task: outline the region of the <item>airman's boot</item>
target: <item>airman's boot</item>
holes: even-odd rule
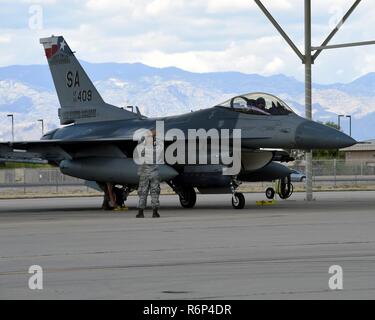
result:
[[[153,209],[153,216],[151,217],[156,218],[160,218],[160,216],[158,212],[158,209],[154,208],[156,209]]]
[[[139,209],[138,214],[137,213],[136,218],[144,218],[144,216],[143,209]]]

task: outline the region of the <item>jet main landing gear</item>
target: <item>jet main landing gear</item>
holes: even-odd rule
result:
[[[183,188],[178,195],[179,195],[179,197],[180,203],[183,208],[192,208],[195,206],[196,202],[196,192],[193,187],[189,187],[187,188]]]
[[[244,193],[236,192],[232,195],[232,205],[234,209],[243,209],[245,205],[245,198],[243,194]]]
[[[235,209],[243,209],[245,205],[245,198],[243,194],[243,193],[238,192],[234,191],[240,186],[238,185],[242,184],[238,181],[237,181],[236,177],[233,177],[231,182],[230,186],[232,193],[232,207]]]
[[[180,184],[176,184],[172,181],[169,181],[168,184],[179,197],[179,199],[180,203],[183,208],[192,208],[195,206],[197,198],[195,189],[191,186],[184,186]]]
[[[196,205],[197,196],[194,187],[190,186],[182,186],[181,184],[177,185],[173,181],[169,181],[168,184],[174,191],[179,197],[180,203],[183,208],[192,208]],[[234,209],[243,209],[245,205],[245,198],[243,194],[239,192],[236,192],[236,190],[241,183],[233,177],[230,184],[230,188],[232,195],[232,205]]]

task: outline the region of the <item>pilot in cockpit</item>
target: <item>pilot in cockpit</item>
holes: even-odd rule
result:
[[[261,110],[266,112],[266,103],[264,98],[263,97],[259,97],[256,101],[256,107]]]
[[[256,100],[256,108],[261,111],[261,112],[265,114],[269,114],[268,110],[266,108],[266,100],[264,98],[260,97]]]

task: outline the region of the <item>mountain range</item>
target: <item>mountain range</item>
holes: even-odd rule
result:
[[[139,63],[130,64],[124,63],[92,63],[82,62],[83,66],[97,87],[106,102],[121,107],[137,105],[145,116],[163,116],[180,114],[212,106],[236,95],[251,92],[267,92],[278,96],[288,103],[297,114],[304,115],[304,83],[284,75],[263,76],[256,74],[247,74],[236,72],[193,73],[172,67],[166,68],[155,68]],[[59,105],[52,79],[47,65],[29,65],[0,67],[0,140],[5,141],[11,140],[11,125],[7,114],[14,114],[15,130],[15,140],[39,139],[41,134],[39,119],[43,119],[48,130],[59,127],[57,112]],[[374,127],[375,121],[375,73],[369,73],[349,83],[339,83],[327,85],[313,84],[313,114],[314,120],[325,122],[329,121],[337,122],[337,114],[352,115],[352,136],[358,140],[367,140],[375,137]],[[345,117],[341,121],[343,131],[349,133],[349,121]]]

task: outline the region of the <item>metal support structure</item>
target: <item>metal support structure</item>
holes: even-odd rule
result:
[[[305,116],[307,120],[312,120],[312,67],[311,40],[311,0],[305,0],[305,10],[304,14],[305,20],[305,24],[304,28],[305,32],[305,93]],[[313,201],[313,188],[312,165],[312,151],[310,150],[305,153],[306,167],[306,201]]]
[[[11,118],[11,126],[12,138],[12,142],[14,142],[14,116],[13,114],[9,114],[6,116]]]
[[[282,28],[262,3],[260,0],[254,0],[255,2],[266,16],[275,27],[281,35],[286,41],[301,60],[303,63],[304,61],[304,56],[293,42]]]
[[[304,0],[304,12],[305,20],[304,24],[305,34],[305,52],[304,56],[290,38],[265,7],[260,0],[254,0],[254,1],[282,36],[305,65],[305,115],[306,119],[312,120],[312,66],[322,50],[367,45],[375,44],[375,41],[371,41],[352,43],[329,45],[328,44],[360,3],[363,0],[356,0],[341,20],[319,47],[312,47],[311,42],[311,0]],[[306,154],[306,200],[310,201],[313,200],[312,157],[312,152],[308,151]],[[350,125],[350,136],[351,134],[351,123]],[[311,53],[315,51],[313,55]]]
[[[342,48],[353,47],[369,45],[374,45],[375,43],[375,41],[364,41],[362,42],[346,43],[342,44],[328,45],[324,46],[314,47],[311,48],[313,52],[314,51],[316,50],[320,51],[328,49],[333,49]]]
[[[321,47],[325,47],[339,30],[341,27],[349,17],[359,4],[362,1],[360,0],[356,0],[355,2],[344,16],[339,22],[337,25],[323,42],[321,46]],[[323,49],[319,48],[313,49],[315,50],[319,50],[314,54],[313,58],[314,62],[318,56],[319,56]]]

